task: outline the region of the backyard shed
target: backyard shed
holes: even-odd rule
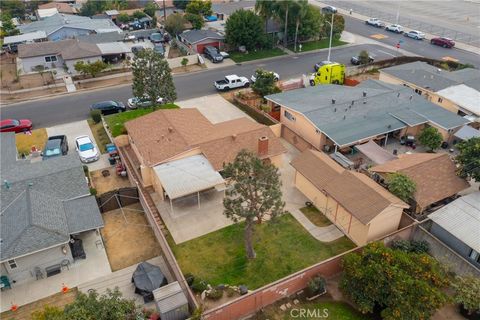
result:
[[[153,291],[154,299],[156,306],[162,320],[183,320],[189,317],[188,305],[188,301],[178,282],[176,281]]]

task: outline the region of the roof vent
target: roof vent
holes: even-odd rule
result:
[[[332,99],[332,104],[335,104],[336,100],[334,99]]]
[[[363,104],[366,104],[367,102],[367,100],[365,98],[363,101]]]
[[[347,119],[346,118],[345,114],[343,117],[343,120]]]
[[[351,102],[352,107],[353,106],[355,101],[353,99]]]
[[[232,140],[236,140],[237,136],[236,134],[232,134],[231,138],[232,136]]]
[[[438,74],[439,73],[442,71],[439,67],[437,70]]]
[[[392,125],[390,124],[386,127],[389,129],[393,128],[392,127]]]
[[[8,180],[4,180],[4,185],[6,189],[10,189],[11,184],[10,183]]]
[[[400,96],[400,92],[397,93],[397,98],[401,97]]]
[[[168,131],[171,133],[174,131],[172,127],[168,127]]]
[[[412,100],[413,99],[413,95],[410,95],[409,100]]]
[[[348,108],[345,108],[345,112],[349,111],[348,110]]]
[[[365,91],[363,91],[363,97],[366,97],[367,96],[367,92]]]
[[[434,79],[434,75],[432,75],[431,74],[430,79]]]
[[[334,112],[338,111],[337,110],[337,108],[334,108]]]

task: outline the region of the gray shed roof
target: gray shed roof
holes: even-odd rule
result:
[[[475,192],[459,198],[429,215],[430,219],[461,241],[479,253],[480,251],[480,192]]]
[[[45,31],[46,35],[48,36],[54,32],[64,27],[89,30],[97,32],[116,31],[121,31],[110,19],[92,19],[88,17],[64,14],[57,13],[49,17],[47,17],[43,20],[36,21],[31,23],[19,26],[18,29],[23,33],[27,33],[37,31]]]
[[[1,221],[0,228],[0,261],[30,254],[68,241],[71,234],[103,227],[103,222],[95,198],[90,194],[81,163],[74,154],[32,163],[22,160],[16,161],[12,159],[3,163],[4,155],[2,155],[2,167],[0,179],[7,182],[2,184],[1,191],[0,217]],[[4,142],[14,140],[14,135],[6,135],[2,133],[2,154],[6,147],[11,150],[13,146],[5,147]],[[12,154],[16,154],[15,147]]]
[[[404,64],[382,69],[381,72],[395,77],[418,86],[435,92],[446,88],[452,86],[467,82],[472,82],[472,84],[478,86],[478,82],[480,82],[480,71],[476,69],[470,68],[449,72],[430,65],[425,62],[416,61],[411,63]]]
[[[412,94],[411,90],[402,86],[386,85],[380,81],[368,80],[355,87],[332,85],[324,85],[289,91],[265,97],[275,103],[303,114],[321,131],[325,134],[339,146],[347,146],[362,140],[422,123],[429,122],[446,129],[451,129],[461,126],[469,121],[433,104],[416,94]],[[363,92],[367,94],[363,98]]]
[[[171,283],[157,289],[153,291],[154,299],[160,313],[164,314],[183,306],[188,305],[188,301],[179,283],[176,281]]]
[[[32,41],[46,38],[46,35],[44,31],[34,31],[36,32],[32,32],[13,36],[9,36],[4,38],[4,44],[6,45],[16,43],[20,43],[28,41]]]
[[[209,30],[197,30],[193,29],[195,30],[184,31],[178,36],[184,39],[189,43],[194,44],[207,39],[222,40],[224,40],[224,36],[221,35],[213,31]]]

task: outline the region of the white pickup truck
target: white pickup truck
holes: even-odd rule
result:
[[[215,81],[214,85],[217,90],[221,91],[238,88],[244,88],[249,87],[250,83],[248,79],[245,77],[240,77],[236,75],[227,75],[223,80]]]

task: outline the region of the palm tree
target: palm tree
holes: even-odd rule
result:
[[[276,0],[257,0],[255,4],[255,12],[265,20],[265,32],[267,32],[267,28],[269,19],[273,17],[275,13],[276,4]]]
[[[299,0],[294,3],[294,14],[296,18],[296,25],[295,34],[294,49],[295,53],[297,50],[297,45],[298,31],[301,20],[304,18],[307,13],[308,9],[308,0]]]
[[[293,0],[284,0],[276,2],[276,8],[275,10],[278,16],[281,16],[283,12],[285,14],[284,21],[285,24],[284,29],[284,47],[287,47],[288,33],[288,28],[287,30],[288,24],[288,18],[289,10],[293,2]]]

